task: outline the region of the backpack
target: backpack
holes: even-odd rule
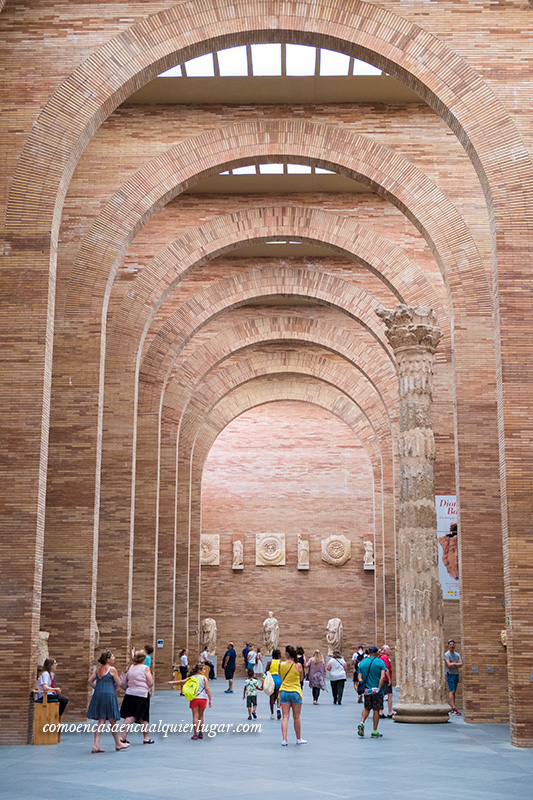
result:
[[[199,691],[199,676],[191,676],[183,686],[182,690],[183,694],[187,700],[191,701],[195,699]]]

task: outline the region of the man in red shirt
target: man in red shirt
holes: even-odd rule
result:
[[[388,709],[388,713],[386,716],[382,711],[380,715],[389,718],[393,717],[392,709],[393,705],[392,682],[392,667],[390,659],[391,651],[389,645],[383,645],[379,656],[386,665],[387,669],[387,673],[386,682],[382,685],[384,695],[387,695]]]

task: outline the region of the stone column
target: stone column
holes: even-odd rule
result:
[[[443,602],[438,570],[433,462],[435,458],[435,445],[431,419],[432,379],[434,354],[442,333],[436,326],[435,314],[431,308],[400,305],[394,310],[381,309],[376,312],[387,327],[386,334],[394,352],[399,382],[400,416],[399,451],[400,483],[398,549],[400,604],[397,649],[397,664],[400,693],[399,703],[395,707],[397,722],[424,723],[448,722],[449,706],[444,702],[445,690],[443,632]]]

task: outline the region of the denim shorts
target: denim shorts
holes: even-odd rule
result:
[[[279,694],[279,698],[281,703],[287,703],[291,702],[294,704],[302,704],[302,696],[296,691],[292,691],[290,692],[283,690]]]
[[[459,674],[453,674],[447,673],[446,678],[448,685],[449,691],[452,692],[456,691],[458,685],[459,679]]]

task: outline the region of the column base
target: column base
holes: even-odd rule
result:
[[[394,722],[418,724],[436,724],[449,722],[449,715],[450,707],[445,704],[419,704],[399,703],[393,706],[393,710],[395,714],[393,718]]]

